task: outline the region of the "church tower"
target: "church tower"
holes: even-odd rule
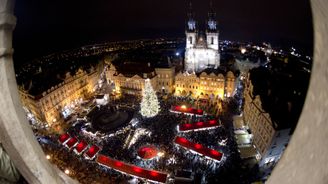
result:
[[[194,47],[196,43],[197,33],[196,22],[194,17],[194,13],[192,9],[192,3],[190,2],[189,6],[188,19],[186,27],[186,48],[190,48]]]
[[[212,0],[210,2],[210,10],[208,14],[208,19],[206,23],[206,32],[207,42],[208,48],[210,48],[218,51],[219,49],[219,32],[217,27],[216,14],[213,9],[213,4]]]
[[[217,27],[217,23],[215,19],[215,14],[213,10],[212,3],[211,1],[211,9],[208,15],[208,19],[206,22],[206,36],[198,34],[198,30],[191,4],[190,2],[188,15],[188,19],[186,29],[186,39],[185,64],[185,71],[189,73],[199,73],[208,68],[212,68],[216,69],[220,65],[219,42],[219,35]]]

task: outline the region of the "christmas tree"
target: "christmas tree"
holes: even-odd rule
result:
[[[148,118],[156,116],[159,113],[160,109],[159,103],[156,95],[155,92],[152,87],[149,79],[146,79],[144,89],[142,93],[141,109],[140,112],[142,116]]]

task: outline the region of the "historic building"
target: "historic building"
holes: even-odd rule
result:
[[[223,99],[234,95],[235,87],[235,76],[231,71],[218,73],[217,69],[220,65],[219,42],[219,34],[215,18],[215,14],[211,7],[206,24],[206,35],[199,33],[196,20],[190,4],[190,10],[188,14],[188,19],[186,29],[186,46],[184,67],[184,73],[180,72],[176,74],[175,68],[170,66],[157,68],[151,67],[148,62],[148,66],[143,66],[144,64],[128,62],[122,63],[117,66],[110,62],[106,62],[109,66],[107,73],[107,79],[111,81],[115,84],[115,89],[119,92],[131,94],[141,94],[144,84],[144,80],[149,78],[154,89],[158,92],[172,93],[177,96],[190,96],[194,98],[210,98]]]
[[[244,97],[245,100],[243,112],[244,121],[246,125],[249,129],[252,135],[254,144],[261,157],[260,166],[266,165],[273,166],[277,163],[281,156],[289,141],[290,135],[290,128],[283,128],[270,118],[270,114],[263,109],[261,99],[259,95],[254,95],[253,85],[248,74],[245,80]]]
[[[164,68],[155,68],[155,71],[157,75],[157,90],[158,92],[171,93],[174,91],[175,75],[175,67],[168,67]]]
[[[26,85],[19,86],[19,92],[20,96],[23,106],[27,108],[38,120],[47,122],[51,124],[63,118],[65,115],[67,109],[74,105],[75,102],[79,101],[94,91],[96,86],[99,79],[99,73],[96,68],[91,68],[91,71],[87,72],[80,69],[72,76],[68,71],[64,77],[56,76],[47,76],[50,78],[45,78],[45,81],[38,81],[44,77],[37,76],[33,79]]]
[[[235,87],[235,76],[230,70],[225,76],[221,73],[217,74],[213,73],[213,72],[209,74],[203,71],[198,77],[196,74],[182,73],[178,73],[175,78],[175,95],[180,96],[184,96],[189,95],[195,98],[217,98],[224,99],[225,97],[229,97],[233,96],[234,91]]]
[[[163,93],[172,93],[177,96],[190,96],[194,98],[217,98],[223,99],[226,97],[230,97],[234,95],[235,87],[235,76],[230,70],[226,73],[203,72],[198,75],[194,73],[190,74],[186,72],[175,73],[175,68],[170,66],[161,68],[152,67],[148,62],[148,65],[137,63],[128,62],[114,66],[113,62],[109,66],[106,73],[107,79],[113,83],[114,83],[116,92],[135,95],[140,95],[144,87],[145,79],[150,79],[152,86],[158,92]]]
[[[202,71],[207,68],[216,68],[220,65],[219,42],[219,32],[217,26],[217,22],[215,19],[216,16],[211,5],[211,10],[208,15],[208,19],[206,23],[206,30],[205,34],[199,32],[198,28],[197,23],[194,18],[194,14],[192,10],[190,4],[190,11],[188,14],[188,19],[186,29],[186,41],[185,64],[185,70],[190,73],[198,73]]]
[[[146,78],[147,79],[149,79],[151,84],[153,88],[157,90],[157,86],[158,82],[157,79],[157,75],[154,68],[152,67],[151,67],[150,63],[146,64],[130,62],[125,62],[123,63],[115,66],[112,62],[107,69],[106,76],[108,81],[110,81],[114,84],[116,93],[120,93],[134,95],[141,95],[144,88]]]

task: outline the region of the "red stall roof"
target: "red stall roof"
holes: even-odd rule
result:
[[[203,110],[199,109],[190,108],[183,106],[174,106],[170,109],[173,111],[175,111],[183,113],[187,113],[199,115],[203,115]]]
[[[66,146],[70,149],[75,146],[78,142],[78,139],[75,137],[70,138],[66,143]]]
[[[111,168],[124,173],[138,177],[146,179],[157,182],[165,183],[168,175],[165,173],[153,170],[149,170],[133,165],[128,164],[114,159],[108,157],[104,155],[99,154],[96,160],[97,163],[106,167]]]
[[[207,122],[198,122],[190,124],[180,124],[179,127],[179,129],[177,130],[182,131],[188,131],[200,129],[203,129],[216,127],[220,125],[216,120],[210,120]]]
[[[223,156],[223,153],[220,152],[203,146],[203,145],[196,143],[191,142],[185,138],[177,136],[174,141],[177,144],[181,146],[194,151],[200,154],[210,158],[214,159],[218,161],[222,161],[221,160]]]
[[[60,143],[63,144],[70,139],[70,135],[67,133],[63,133],[65,134],[60,135],[58,140],[59,140]]]
[[[74,150],[77,154],[80,154],[82,152],[87,148],[88,144],[83,140],[79,142],[76,146]]]
[[[93,144],[85,154],[85,156],[89,158],[89,159],[93,159],[95,156],[100,150],[100,148],[98,146],[94,145]]]

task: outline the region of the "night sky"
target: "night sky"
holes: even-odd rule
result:
[[[184,0],[99,0],[92,1],[78,0],[16,0],[15,14],[18,20],[14,33],[15,62],[27,62],[34,58],[54,52],[90,44],[103,42],[145,38],[170,37],[184,37],[184,32],[188,2]],[[295,45],[311,51],[313,39],[312,22],[310,6],[308,0],[214,0],[214,9],[217,13],[217,18],[220,31],[220,39],[259,42],[265,41],[281,45]],[[203,28],[209,7],[209,0],[193,0],[193,7],[198,22]]]

